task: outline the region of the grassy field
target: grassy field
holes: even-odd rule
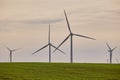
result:
[[[72,64],[66,63],[0,63],[0,80],[120,80],[120,64],[88,64],[76,63]]]

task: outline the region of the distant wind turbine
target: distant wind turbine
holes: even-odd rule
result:
[[[108,51],[110,54],[110,64],[112,64],[112,52],[118,47],[114,47],[113,50],[106,41],[106,44],[109,50]]]
[[[107,59],[107,63],[109,63],[109,59]]]
[[[96,40],[96,39],[82,35],[72,33],[69,23],[66,12],[64,9],[64,13],[67,24],[68,28],[70,33],[69,34],[63,41],[53,52],[57,51],[55,50],[57,49],[67,40],[68,40],[69,37],[70,39],[70,62],[73,63],[73,36],[76,36],[90,39],[95,40]]]
[[[7,50],[8,50],[10,54],[9,53],[10,57],[10,62],[12,62],[12,53],[20,49],[14,49],[12,50],[9,48],[4,44],[2,45],[5,46]]]
[[[49,49],[49,64],[51,61],[51,47],[52,47],[58,50],[63,53],[65,53],[63,51],[59,49],[51,43],[50,38],[50,25],[49,23],[49,27],[48,40],[48,44],[39,49],[33,53],[31,54],[34,54],[47,47],[48,45]]]
[[[119,61],[116,57],[116,61],[119,65]]]

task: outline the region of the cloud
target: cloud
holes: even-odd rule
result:
[[[14,23],[18,23],[31,24],[47,24],[60,22],[64,20],[65,19],[59,18],[61,19],[45,19],[41,20],[39,19],[25,20],[8,20],[0,21],[0,24],[7,24]]]
[[[51,19],[53,20],[46,19],[42,20],[38,19],[30,20],[22,21],[22,23],[31,24],[47,24],[60,22],[64,20],[65,19],[60,18],[62,19]]]
[[[25,29],[31,27],[33,29],[34,28],[33,25],[37,26],[36,27],[40,24],[48,24],[60,22],[64,20],[65,19],[60,18],[58,19],[37,19],[23,20],[0,20],[0,32],[4,32],[14,30],[19,30],[17,29],[21,30],[19,29]],[[29,25],[29,26],[28,27],[28,25]]]

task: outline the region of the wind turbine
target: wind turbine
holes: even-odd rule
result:
[[[112,64],[112,52],[118,47],[111,48],[107,42],[106,43],[106,44],[109,50],[108,51],[110,54],[110,64]]]
[[[116,57],[116,61],[119,65],[119,61]]]
[[[48,38],[48,44],[39,49],[33,53],[31,54],[34,54],[47,47],[48,45],[49,49],[49,64],[51,61],[51,47],[52,47],[58,50],[63,53],[65,53],[63,51],[59,49],[51,43],[50,36],[50,25],[49,23],[49,27]]]
[[[20,49],[13,49],[13,50],[8,47],[4,44],[2,45],[6,47],[6,48],[9,52],[10,58],[10,62],[12,62],[12,53]]]
[[[76,36],[90,39],[95,40],[94,38],[89,37],[82,35],[72,33],[69,23],[66,12],[64,9],[64,13],[67,24],[68,28],[70,33],[69,34],[63,41],[53,52],[55,52],[57,48],[58,49],[65,41],[67,41],[69,37],[70,39],[70,62],[73,63],[73,36]]]
[[[107,59],[107,63],[109,63],[109,59]]]

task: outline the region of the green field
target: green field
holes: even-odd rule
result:
[[[68,63],[0,63],[0,80],[120,80],[120,64],[88,64],[76,63],[72,64]]]

